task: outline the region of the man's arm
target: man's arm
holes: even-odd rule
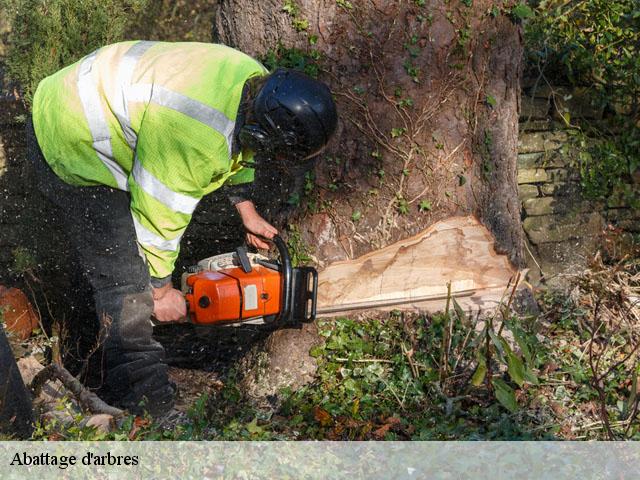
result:
[[[258,214],[252,201],[248,200],[237,203],[235,206],[242,220],[244,226],[247,231],[247,243],[257,248],[268,249],[269,245],[259,238],[261,237],[272,238],[278,234],[278,230],[267,222],[263,217]]]
[[[185,303],[180,292],[172,288],[171,277],[179,253],[181,238],[192,217],[193,213],[221,162],[215,163],[215,157],[228,155],[228,149],[211,128],[198,122],[192,122],[187,134],[175,127],[180,118],[176,112],[151,103],[145,112],[145,120],[140,127],[133,168],[129,180],[129,189],[131,196],[131,211],[139,246],[147,262],[154,292],[154,314],[159,321],[177,320],[186,314]]]
[[[228,199],[231,204],[235,206],[237,204],[251,199],[251,184],[239,184],[237,185],[231,185],[225,186],[225,192]]]

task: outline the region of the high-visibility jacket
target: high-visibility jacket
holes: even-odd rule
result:
[[[247,183],[253,180],[253,170],[241,166],[251,159],[232,151],[235,123],[244,84],[248,78],[268,74],[259,62],[240,52],[222,45],[197,43],[175,43],[132,41],[106,46],[41,81],[35,93],[33,103],[33,122],[38,142],[47,161],[58,176],[68,183],[80,186],[107,185],[130,193],[132,215],[138,242],[145,257],[152,277],[164,278],[170,275],[179,252],[180,239],[200,198],[225,184]]]

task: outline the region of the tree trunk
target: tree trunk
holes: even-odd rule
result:
[[[354,258],[420,232],[437,221],[451,216],[475,214],[495,236],[497,251],[506,254],[517,268],[523,265],[523,242],[516,179],[517,141],[522,48],[521,27],[508,15],[507,7],[497,8],[492,1],[452,2],[444,0],[406,1],[370,0],[366,2],[325,0],[269,1],[220,0],[215,17],[214,38],[262,59],[281,44],[278,53],[286,57],[292,47],[301,50],[304,55],[288,58],[305,65],[318,63],[319,77],[330,85],[338,103],[340,126],[331,146],[319,157],[314,172],[315,182],[305,181],[302,205],[285,219],[320,264]],[[272,207],[274,189],[270,186],[263,206],[272,220],[278,216]]]
[[[320,78],[331,86],[338,103],[341,120],[339,130],[331,147],[319,158],[315,171],[315,187],[294,219],[303,233],[303,240],[316,247],[314,254],[320,262],[352,258],[419,232],[444,217],[475,213],[495,235],[498,247],[517,267],[523,263],[523,240],[516,183],[516,172],[520,69],[522,53],[521,29],[503,10],[491,10],[495,2],[475,0],[468,8],[464,2],[428,1],[422,6],[416,1],[337,2],[333,0],[302,0],[284,3],[299,6],[293,15],[284,10],[282,1],[223,0],[217,5],[214,38],[260,58],[280,44],[287,48],[297,47],[310,56],[319,51]]]

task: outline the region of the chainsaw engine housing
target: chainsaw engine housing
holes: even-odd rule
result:
[[[186,282],[190,292],[186,295],[192,322],[202,324],[209,324],[245,321],[254,317],[262,317],[279,314],[280,309],[281,281],[279,272],[258,265],[253,267],[250,273],[246,273],[239,267],[225,269],[217,271],[207,270],[187,276]]]
[[[183,275],[182,287],[188,306],[189,320],[193,323],[203,325],[218,325],[248,323],[284,323],[308,322],[315,320],[318,279],[317,271],[311,267],[292,267],[285,243],[277,235],[273,240],[280,254],[280,262],[257,254],[248,253],[241,246],[235,252],[211,257],[200,261],[193,271]]]

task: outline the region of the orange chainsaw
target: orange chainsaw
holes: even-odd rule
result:
[[[187,304],[188,320],[194,324],[206,325],[269,324],[274,325],[293,324],[304,322],[312,322],[316,316],[318,277],[316,269],[311,267],[293,267],[286,244],[279,236],[274,236],[273,241],[279,253],[279,261],[257,254],[247,252],[246,247],[238,247],[235,252],[206,258],[182,276],[182,288]]]

